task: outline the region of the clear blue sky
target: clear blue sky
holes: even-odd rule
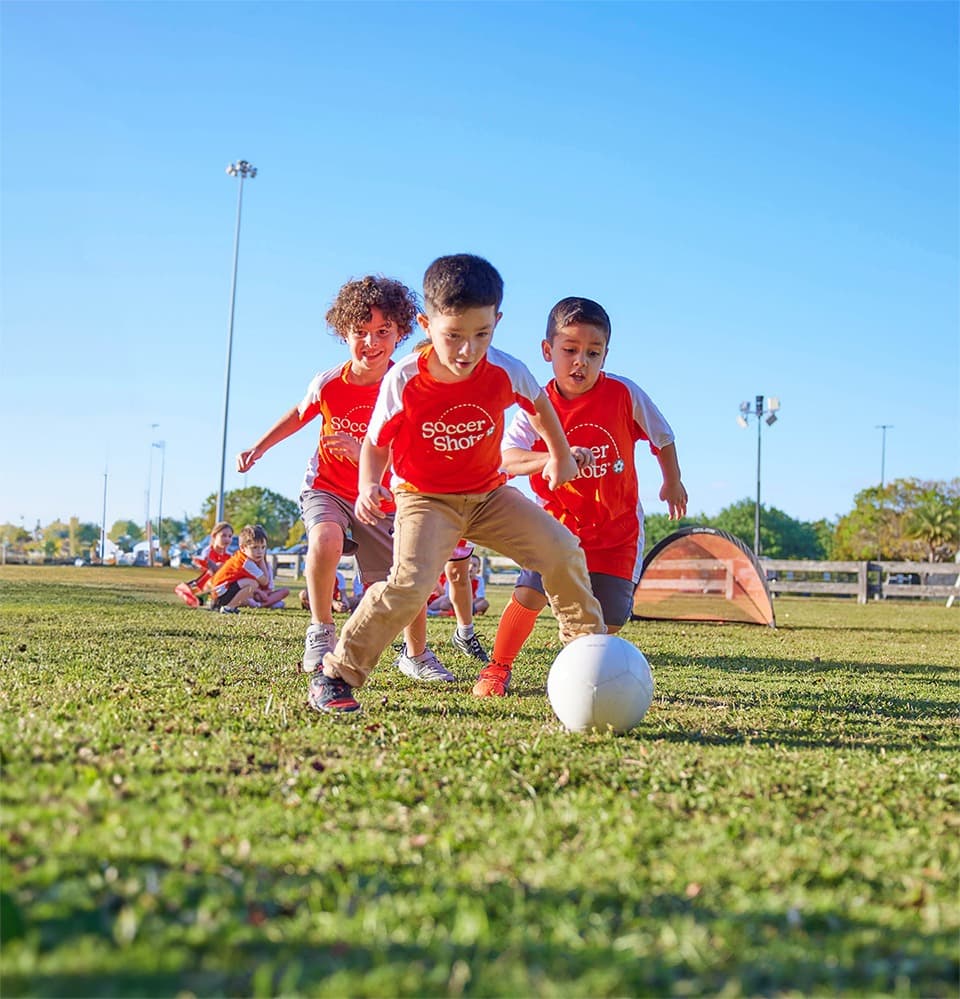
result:
[[[713,514],[756,490],[756,430],[735,425],[739,403],[761,393],[781,398],[781,419],[763,432],[763,502],[805,521],[842,514],[881,473],[881,424],[893,424],[886,437],[886,477],[950,478],[960,473],[958,274],[958,7],[956,3],[69,3],[8,0],[2,4],[2,304],[0,522],[100,521],[105,467],[108,471],[107,521],[143,518],[152,463],[151,514],[157,514],[163,439],[163,513],[193,516],[218,485],[227,326],[237,187],[224,168],[241,157],[257,165],[259,176],[245,184],[233,358],[226,486],[258,485],[295,499],[317,426],[277,446],[245,479],[233,471],[235,455],[300,399],[311,375],[345,356],[323,325],[323,313],[345,279],[382,272],[418,287],[425,266],[440,253],[471,251],[488,257],[505,276],[506,296],[495,344],[549,377],[538,350],[546,313],[558,298],[579,293],[604,303],[615,325],[607,369],[630,376],[648,391],[673,424],[692,513]],[[656,461],[640,460],[646,510],[663,513]]]

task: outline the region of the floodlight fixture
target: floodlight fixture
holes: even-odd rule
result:
[[[740,412],[737,418],[738,425],[743,429],[747,429],[749,420],[752,416],[757,422],[757,471],[755,513],[754,522],[754,551],[757,556],[761,554],[760,531],[761,485],[761,433],[763,421],[770,427],[778,420],[777,413],[780,408],[780,401],[778,397],[771,397],[767,399],[765,408],[765,397],[758,394],[755,399],[755,406],[751,409],[751,404],[745,401],[740,404]]]
[[[243,191],[243,183],[246,178],[255,178],[258,170],[246,160],[240,160],[235,164],[230,164],[226,169],[227,174],[240,179],[237,204],[230,303],[227,341],[224,398],[222,429],[220,474],[216,513],[216,521],[224,520],[224,490],[231,367],[239,247]]]

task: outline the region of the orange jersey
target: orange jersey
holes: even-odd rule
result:
[[[555,491],[548,488],[540,472],[530,476],[530,484],[541,506],[577,535],[586,554],[588,570],[637,581],[641,567],[643,543],[643,510],[640,500],[634,453],[637,440],[649,440],[652,454],[674,441],[673,431],[647,394],[628,378],[601,373],[595,386],[583,396],[569,400],[560,395],[554,379],[544,389],[556,410],[570,446],[588,447],[594,455],[595,465],[582,469],[576,478]],[[523,412],[516,415],[506,432],[503,447],[545,452],[547,447]]]
[[[319,415],[323,418],[320,434],[345,433],[363,442],[381,383],[361,386],[346,381],[350,362],[344,364],[317,374],[311,381],[304,397],[298,407],[301,423],[306,423]],[[339,496],[353,504],[358,496],[358,466],[342,458],[329,456],[319,446],[308,463],[301,488],[329,492]],[[389,484],[386,475],[384,485]]]
[[[261,587],[268,588],[270,583],[269,574],[240,549],[215,572],[210,584],[212,591],[217,595],[222,595],[228,588],[231,583],[248,578],[256,580]]]
[[[391,488],[428,493],[487,493],[507,481],[502,472],[500,446],[504,428],[504,412],[515,403],[530,413],[535,412],[534,402],[542,392],[528,368],[520,361],[491,347],[468,379],[454,383],[439,382],[426,370],[431,347],[403,358],[384,377],[368,431],[373,443],[381,447],[392,446],[393,471]]]

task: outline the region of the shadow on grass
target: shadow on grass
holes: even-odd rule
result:
[[[513,877],[493,883],[477,894],[452,881],[411,882],[409,869],[330,869],[308,878],[268,867],[192,873],[185,884],[183,869],[145,860],[126,863],[121,877],[157,886],[153,895],[128,900],[106,891],[56,917],[23,915],[24,931],[9,957],[25,946],[50,964],[58,951],[65,967],[78,958],[85,973],[4,974],[4,995],[59,996],[251,995],[332,992],[336,994],[447,995],[587,994],[628,995],[712,994],[725,989],[740,994],[832,992],[908,992],[932,997],[953,995],[958,971],[953,933],[892,927],[834,912],[727,911],[681,895],[664,893],[637,898],[608,885],[558,890],[533,887]],[[362,915],[371,905],[399,922],[406,936],[426,939],[425,943],[398,942],[388,926],[371,932]],[[215,902],[216,922],[204,927],[196,916]],[[464,942],[464,917],[477,927],[474,939]],[[164,897],[168,878],[179,897]],[[707,949],[694,944],[706,934],[712,943]]]

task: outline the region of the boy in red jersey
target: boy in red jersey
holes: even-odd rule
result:
[[[246,525],[241,531],[239,537],[239,550],[220,567],[210,581],[211,609],[224,614],[237,614],[241,606],[252,606],[251,601],[260,589],[270,586],[270,571],[266,561],[267,537],[265,530],[261,526]]]
[[[175,588],[177,595],[189,606],[195,608],[203,604],[206,589],[213,575],[231,557],[228,549],[233,538],[233,528],[228,522],[222,521],[215,524],[210,534],[210,541],[193,563],[202,570],[200,575],[189,581],[178,584]]]
[[[517,414],[503,440],[503,468],[512,475],[527,475],[540,505],[578,536],[586,557],[592,590],[600,603],[608,633],[615,633],[628,620],[643,558],[643,517],[634,458],[635,442],[646,439],[661,468],[662,484],[659,495],[668,506],[670,519],[679,519],[686,513],[687,493],[681,478],[672,429],[644,391],[626,377],[603,373],[611,331],[609,316],[598,303],[582,298],[565,298],[551,309],[542,346],[543,358],[552,364],[554,376],[545,389],[557,412],[568,441],[581,467],[578,476],[561,489],[553,491],[542,475],[548,460],[546,444],[525,412]],[[477,696],[504,696],[509,686],[512,665],[547,600],[539,573],[524,567],[499,624],[490,663],[482,669],[472,692]]]
[[[318,416],[323,417],[319,442],[308,463],[300,492],[300,506],[308,537],[305,573],[311,622],[307,629],[302,662],[303,672],[312,673],[337,640],[333,614],[333,595],[337,569],[350,533],[348,554],[355,552],[364,581],[384,580],[392,562],[392,510],[371,525],[354,516],[360,448],[382,379],[392,363],[394,348],[411,334],[419,307],[415,294],[400,282],[375,275],[345,283],[325,317],[328,325],[349,350],[349,361],[314,375],[301,402],[281,417],[255,445],[237,455],[237,471],[246,472],[270,449]],[[426,646],[426,609],[418,615],[416,609],[395,629],[394,636],[405,627],[405,646],[396,665],[414,679],[452,682],[455,678]]]
[[[363,684],[399,627],[423,606],[459,538],[496,550],[542,573],[563,641],[604,630],[601,608],[591,592],[583,553],[571,532],[504,481],[500,450],[505,411],[515,402],[528,412],[549,450],[542,475],[553,489],[575,477],[578,468],[553,408],[527,368],[515,358],[490,347],[503,295],[502,278],[487,261],[467,253],[435,259],[424,275],[424,311],[417,319],[431,343],[397,363],[385,376],[361,451],[356,516],[364,524],[375,525],[387,515],[381,506],[395,499],[396,511],[393,564],[386,581],[372,584],[344,628],[335,649],[323,657],[323,670],[311,680],[310,699],[315,709],[335,713],[360,709],[352,691]],[[393,456],[392,494],[381,481]]]

